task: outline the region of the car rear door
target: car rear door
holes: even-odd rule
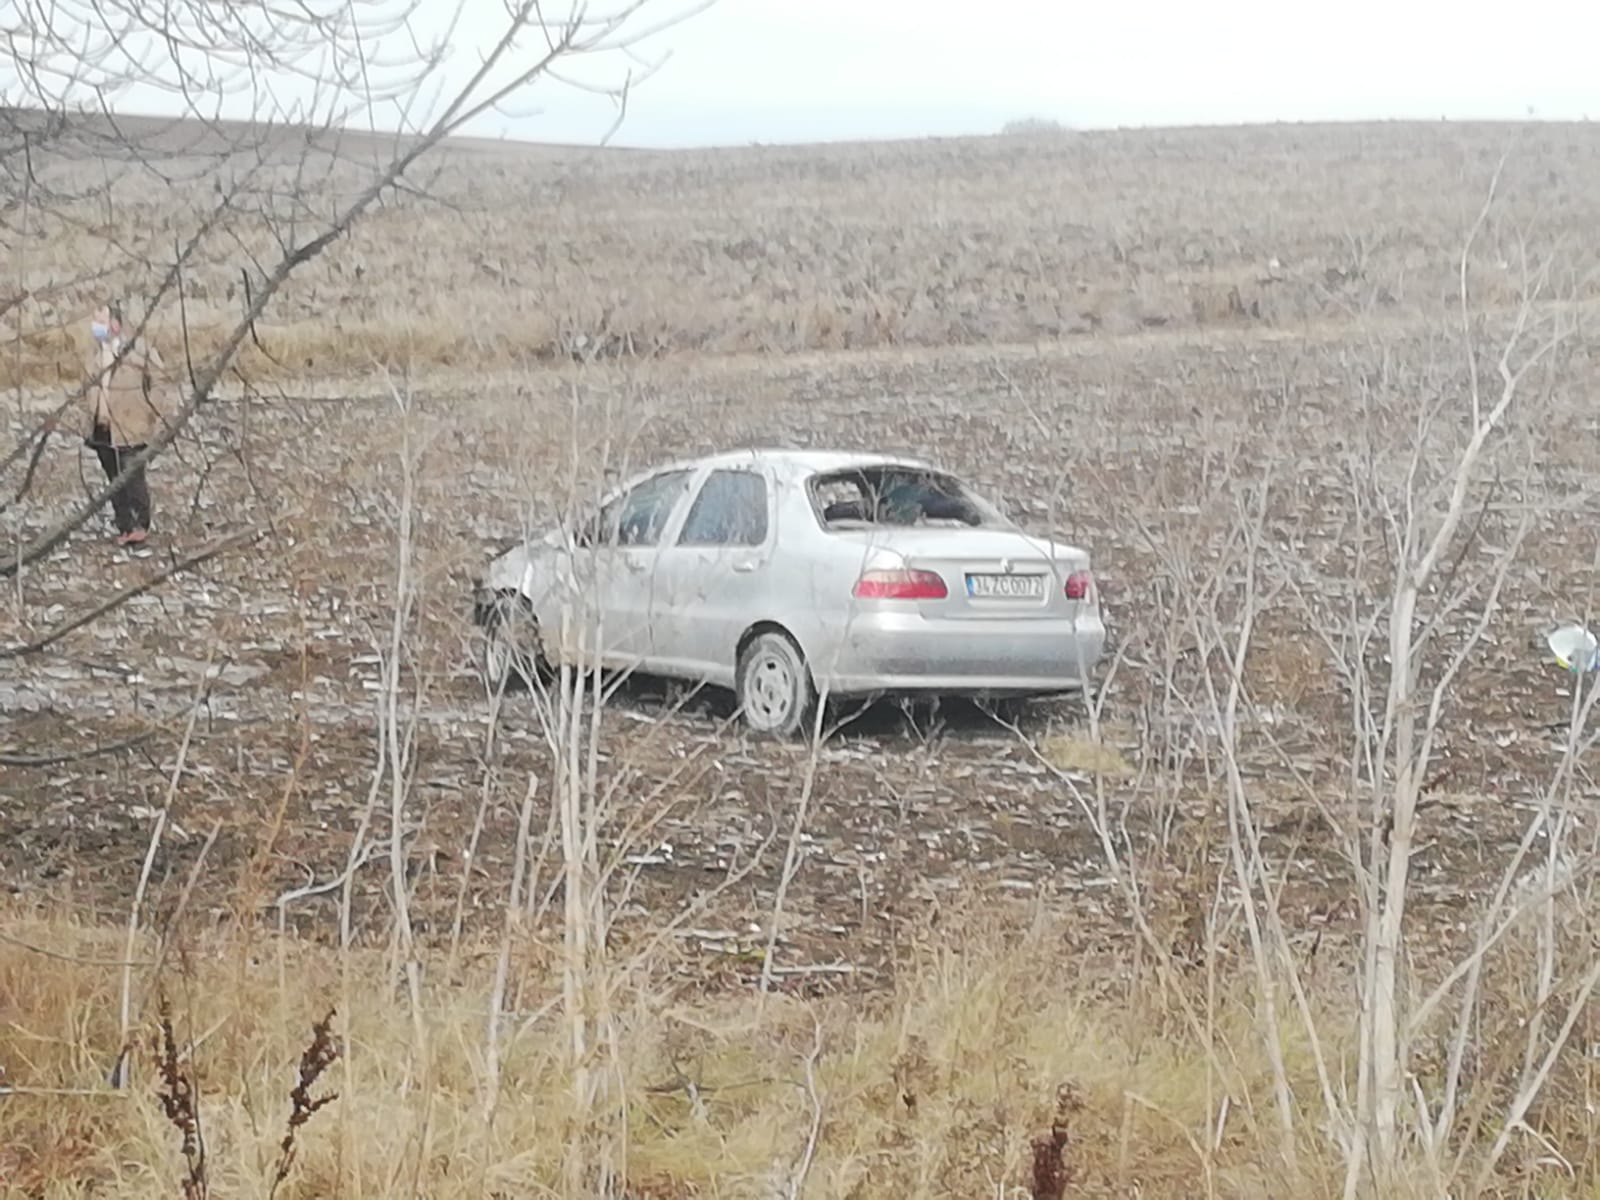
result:
[[[764,465],[753,463],[714,468],[701,482],[672,544],[662,548],[656,557],[652,630],[652,665],[662,672],[726,684],[732,681],[738,639],[751,623],[771,614],[772,558],[777,536],[776,480]]]

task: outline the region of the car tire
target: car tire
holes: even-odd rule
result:
[[[771,631],[758,634],[745,647],[739,657],[736,676],[736,691],[741,718],[749,731],[766,736],[791,738],[808,729],[814,715],[817,697],[810,671],[799,648],[791,638],[780,632]]]
[[[1032,701],[1031,697],[1003,696],[991,699],[987,705],[994,720],[1003,724],[1021,726],[1030,714]]]
[[[551,673],[543,651],[537,619],[527,599],[520,594],[502,592],[493,597],[481,617],[480,671],[490,691],[521,691],[549,680]]]

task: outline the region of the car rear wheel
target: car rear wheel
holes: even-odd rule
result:
[[[521,690],[548,679],[550,673],[543,653],[537,619],[525,597],[514,593],[501,593],[492,600],[481,619],[482,630],[480,666],[486,683],[491,690]]]
[[[802,731],[814,715],[817,698],[809,670],[799,649],[787,635],[775,631],[758,634],[745,647],[738,661],[736,690],[743,721],[752,731],[769,736],[792,737]]]

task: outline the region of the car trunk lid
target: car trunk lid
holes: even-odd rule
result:
[[[1082,600],[1068,598],[1066,587],[1069,576],[1089,570],[1087,552],[1011,529],[932,528],[878,529],[843,532],[839,535],[861,543],[864,551],[881,550],[898,556],[908,570],[932,571],[943,579],[947,595],[938,599],[919,599],[914,602],[922,614],[930,618],[984,620],[1059,619],[1076,616],[1084,604],[1093,602],[1092,587]]]

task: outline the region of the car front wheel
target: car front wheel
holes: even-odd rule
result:
[[[736,680],[737,697],[744,722],[752,731],[769,736],[793,737],[803,729],[815,713],[816,695],[810,674],[800,650],[790,638],[779,632],[765,632],[754,637],[739,656]]]
[[[479,618],[481,629],[481,667],[485,682],[491,691],[523,689],[547,679],[549,674],[540,639],[537,618],[525,598],[515,593],[501,593],[488,602]]]

